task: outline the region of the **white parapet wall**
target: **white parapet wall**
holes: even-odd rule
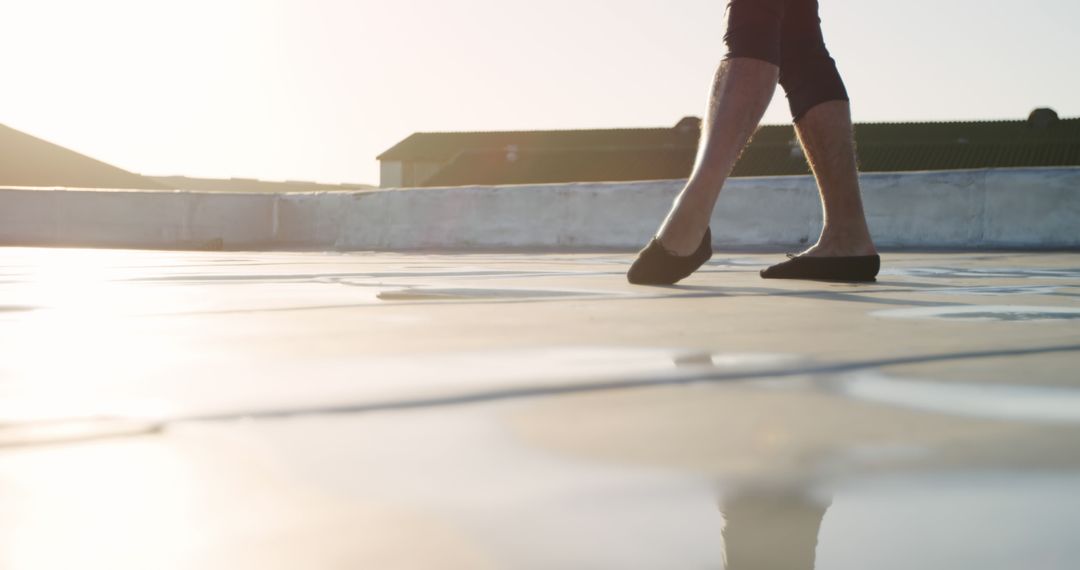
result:
[[[469,250],[474,249],[638,249],[650,239],[682,185],[682,181],[385,190],[381,191],[279,194],[228,194],[199,192],[0,188],[0,245],[29,245],[191,249]],[[1080,248],[1080,167],[864,174],[861,178],[869,223],[879,246],[899,248]],[[806,176],[731,179],[722,192],[711,223],[716,248],[789,247],[814,241],[821,228],[820,204],[813,179]]]

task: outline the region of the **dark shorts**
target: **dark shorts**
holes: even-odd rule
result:
[[[833,60],[826,48],[820,26],[817,0],[730,0],[727,7],[727,24],[724,39],[728,51],[724,59],[740,57],[759,59],[777,65],[780,71],[779,80],[787,95],[792,115],[796,123],[808,110],[821,103],[833,100],[848,100],[847,92]]]

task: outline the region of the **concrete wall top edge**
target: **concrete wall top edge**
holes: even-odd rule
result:
[[[142,189],[108,188],[51,187],[0,186],[0,191],[43,192],[66,192],[91,194],[96,193],[162,194],[202,196],[245,196],[264,197],[287,196],[341,196],[375,194],[379,191],[356,190],[358,191],[346,190],[295,192],[236,192],[197,190]]]
[[[200,196],[204,195],[287,196],[323,196],[327,195],[361,197],[408,191],[410,194],[439,193],[451,191],[524,191],[561,188],[586,188],[595,189],[667,187],[682,184],[686,179],[668,179],[666,180],[555,183],[547,184],[492,185],[410,188],[391,188],[379,190],[351,191],[347,190],[300,192],[223,192],[195,190],[112,189],[65,187],[36,187],[0,186],[0,190],[9,191],[74,192],[97,193],[180,194]],[[882,179],[916,177],[964,177],[982,173],[997,173],[1013,175],[1021,175],[1027,173],[1056,174],[1080,174],[1080,167],[1070,166],[1055,167],[990,168],[953,170],[859,173],[862,179]],[[786,176],[736,177],[729,180],[734,184],[764,184],[772,182],[790,182],[808,179],[811,175],[788,175]]]
[[[510,190],[529,190],[557,188],[593,188],[597,189],[630,187],[635,188],[678,185],[686,181],[685,177],[660,180],[638,180],[579,182],[554,182],[550,184],[522,185],[504,185],[450,186],[411,188],[385,188],[381,192],[441,192],[449,190],[485,190],[489,189]],[[1052,174],[1056,173],[1069,174],[1080,173],[1080,166],[1026,166],[1013,168],[963,168],[952,171],[914,171],[859,173],[860,178],[923,177],[930,176],[969,176],[977,174],[992,173],[1022,174],[1029,173]],[[735,184],[749,184],[754,181],[765,182],[780,180],[788,181],[812,178],[810,174],[800,175],[770,176],[747,176],[729,178]]]

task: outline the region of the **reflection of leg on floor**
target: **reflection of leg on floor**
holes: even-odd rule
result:
[[[726,522],[724,536],[727,570],[810,570],[814,568],[818,531],[831,501],[792,490],[771,493],[763,491],[736,494],[725,498],[722,507]]]

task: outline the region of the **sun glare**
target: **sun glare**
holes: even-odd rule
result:
[[[124,397],[137,385],[136,380],[166,367],[165,361],[170,349],[167,339],[151,334],[139,318],[125,318],[154,304],[146,289],[123,283],[120,272],[127,255],[122,251],[97,251],[90,255],[78,250],[45,250],[24,250],[20,265],[24,275],[20,285],[10,288],[9,302],[26,309],[8,318],[18,319],[18,326],[4,327],[1,341],[6,353],[0,365],[0,375],[10,383],[10,395],[0,400],[0,421],[20,421],[63,418],[113,416],[144,418],[158,416],[163,410],[159,403]],[[90,372],[94,375],[93,382],[87,382]]]

